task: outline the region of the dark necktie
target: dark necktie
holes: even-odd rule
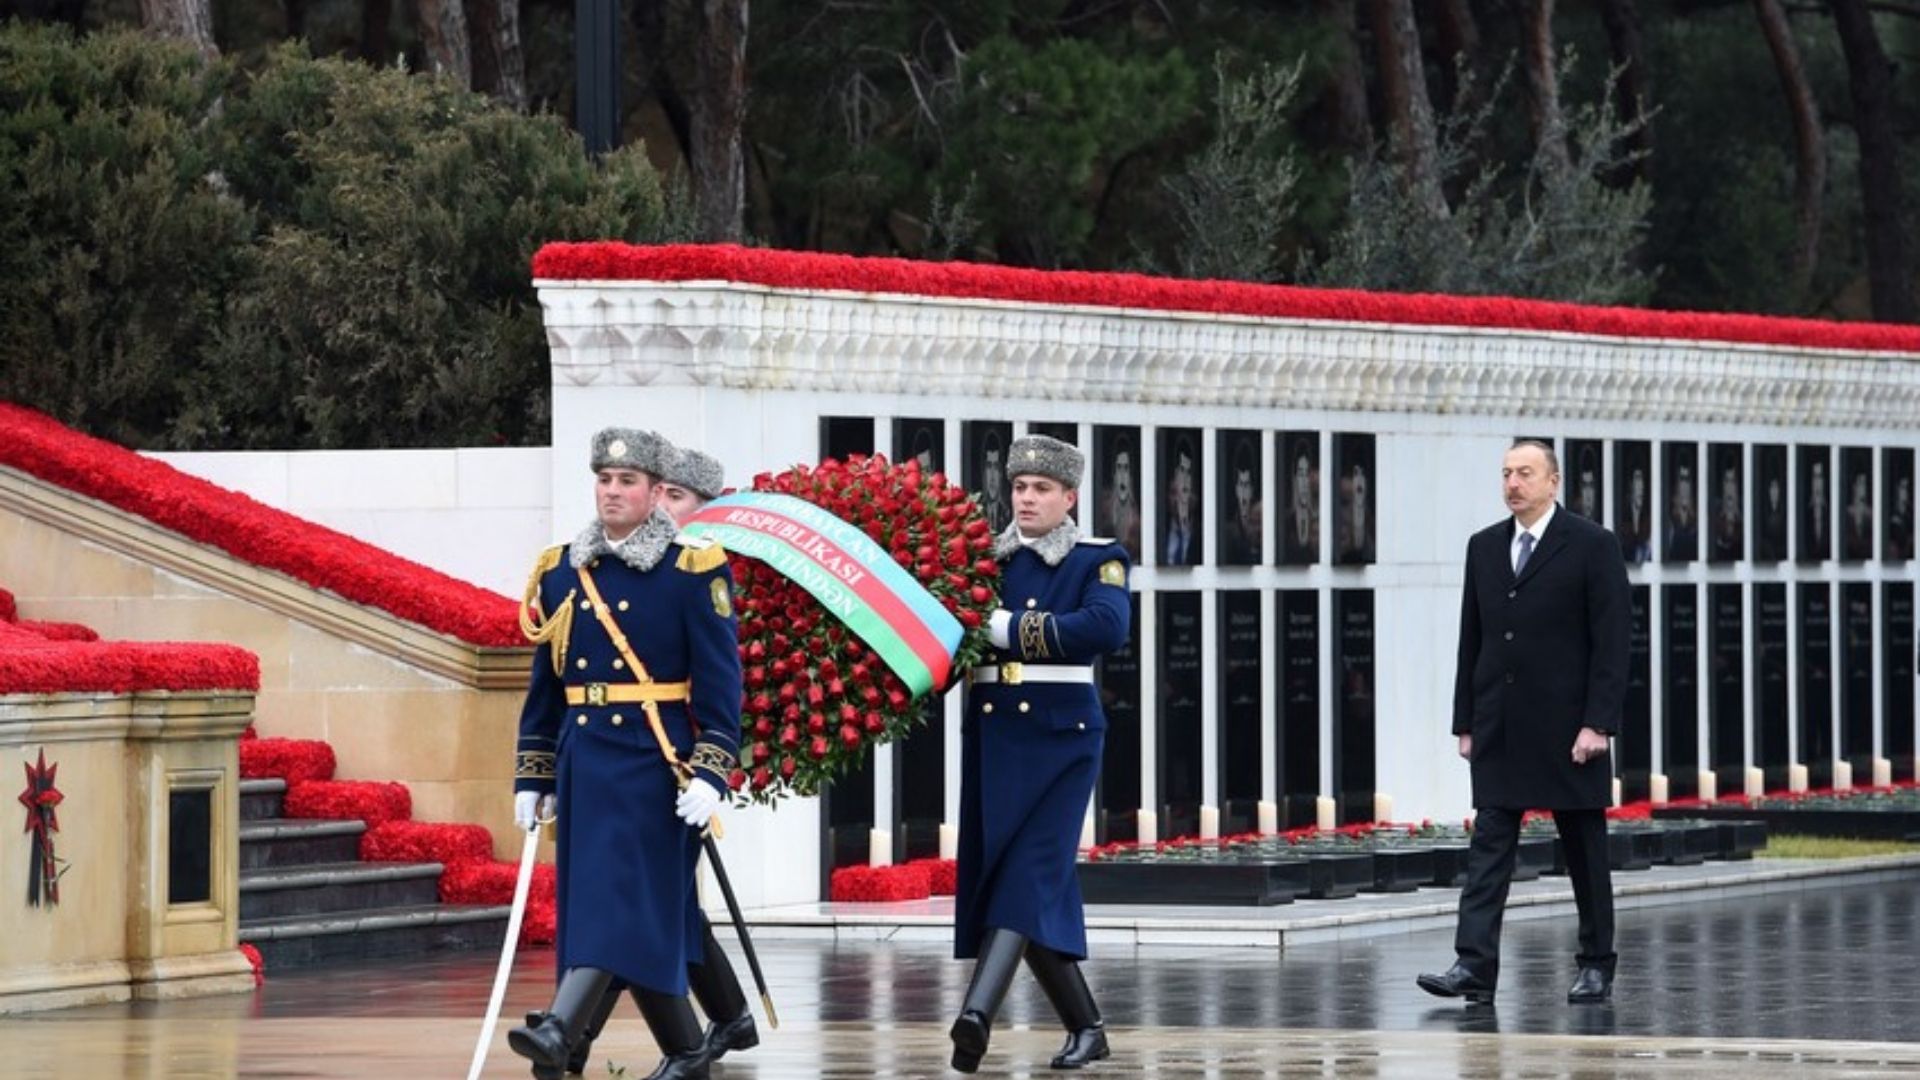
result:
[[[1534,549],[1535,537],[1531,532],[1522,532],[1519,541],[1519,551],[1515,561],[1514,572],[1517,577],[1522,572],[1527,564]]]

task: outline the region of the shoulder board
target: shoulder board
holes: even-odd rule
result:
[[[1118,541],[1112,538],[1089,536],[1082,536],[1077,540],[1077,544],[1083,545],[1106,546],[1114,544]]]
[[[726,564],[728,556],[721,544],[710,541],[705,541],[698,546],[683,545],[682,550],[676,562],[676,566],[679,570],[691,573],[705,573],[710,572]]]
[[[713,538],[681,531],[674,538],[674,542],[687,549],[701,549],[718,544]]]
[[[533,574],[536,579],[557,567],[564,559],[568,544],[557,544],[544,549],[537,558]]]

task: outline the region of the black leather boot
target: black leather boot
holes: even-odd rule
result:
[[[622,995],[624,987],[616,981],[610,983],[589,1021],[577,1045],[573,1048],[566,1066],[566,1074],[583,1074],[590,1062],[593,1042],[598,1039]],[[549,1080],[545,1077],[536,1077],[536,1080]]]
[[[537,1073],[565,1068],[592,1017],[612,983],[611,973],[581,966],[567,971],[558,986],[552,1003],[546,1013],[528,1013],[526,1025],[509,1030],[508,1040],[511,1050],[532,1062]]]
[[[997,928],[989,928],[983,937],[971,982],[963,1002],[961,1014],[949,1033],[954,1045],[952,1067],[959,1071],[970,1074],[977,1070],[988,1045],[994,1018],[1006,994],[1027,944],[1023,935]]]
[[[704,963],[687,965],[688,979],[693,996],[710,1021],[704,1037],[704,1046],[711,1061],[718,1061],[730,1051],[751,1049],[759,1044],[757,1029],[740,982],[726,954],[715,937],[711,923],[703,920],[705,934],[703,947]]]
[[[1053,1069],[1077,1069],[1111,1056],[1099,1010],[1077,962],[1049,948],[1033,943],[1026,948],[1026,961],[1068,1033],[1065,1045],[1051,1063]]]
[[[691,1004],[685,996],[669,995],[634,987],[633,995],[654,1038],[663,1053],[663,1059],[646,1080],[710,1080],[709,1056],[703,1044],[703,1034]]]

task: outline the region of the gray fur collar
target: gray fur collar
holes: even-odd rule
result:
[[[1080,538],[1079,526],[1070,518],[1031,545],[1032,550],[1049,566],[1057,566],[1074,547]],[[1017,523],[1010,525],[995,539],[993,549],[996,560],[1005,561],[1023,547]]]
[[[662,508],[655,508],[651,515],[617,545],[609,545],[602,525],[596,521],[582,531],[571,546],[569,558],[570,564],[577,569],[588,564],[592,559],[605,555],[613,556],[635,569],[643,572],[653,569],[659,562],[679,532],[679,524]]]

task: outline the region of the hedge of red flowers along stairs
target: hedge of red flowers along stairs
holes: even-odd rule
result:
[[[20,620],[14,595],[0,588],[0,694],[41,694],[75,692],[129,693],[151,691],[231,690],[258,691],[260,667],[256,656],[243,648],[217,644],[101,641],[95,631],[79,624]]]
[[[1406,294],[1151,277],[1137,274],[1046,271],[957,262],[929,262],[713,245],[636,246],[617,242],[549,243],[533,256],[535,279],[586,281],[728,282],[789,289],[947,297],[1033,303],[1349,322],[1514,329],[1615,337],[1695,340],[1870,351],[1920,352],[1920,327],[1711,313],[1659,311],[1504,298]]]
[[[109,442],[86,436],[30,409],[0,401],[0,466],[13,468],[80,495],[96,499],[186,537],[362,605],[478,646],[508,647],[523,646],[514,601],[397,556],[346,535],[270,507]]]
[[[850,866],[834,870],[830,878],[829,899],[834,902],[896,902],[925,900],[932,896],[950,896],[955,894],[957,865],[952,859],[920,859],[901,864],[880,867]]]
[[[511,902],[518,867],[493,859],[490,832],[476,824],[412,822],[410,792],[399,783],[333,780],[336,761],[332,747],[324,741],[249,737],[240,742],[241,777],[248,779],[279,778],[288,781],[282,812],[289,818],[366,821],[368,828],[360,840],[360,859],[370,862],[438,862],[444,866],[438,890],[441,903],[469,905],[503,905]],[[522,946],[553,944],[556,933],[555,882],[551,865],[536,866],[519,940]]]

